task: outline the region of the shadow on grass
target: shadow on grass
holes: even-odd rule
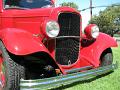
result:
[[[51,89],[49,90],[61,90],[66,89],[70,87],[72,87],[79,84],[89,83],[93,81],[106,76],[112,73],[113,72],[115,71],[113,71],[102,75],[97,76],[91,79],[80,81],[67,85],[63,85],[57,88]]]

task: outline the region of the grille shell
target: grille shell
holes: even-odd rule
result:
[[[62,65],[70,65],[76,62],[78,58],[80,42],[80,38],[71,37],[74,36],[80,37],[80,16],[78,14],[74,13],[61,13],[58,18],[58,22],[60,26],[60,32],[58,36],[58,38],[56,38],[56,48],[55,57],[57,62]],[[66,36],[68,37],[65,37]],[[62,38],[59,38],[60,37]]]

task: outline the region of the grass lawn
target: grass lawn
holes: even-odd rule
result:
[[[120,46],[117,48],[113,48],[113,50],[114,62],[118,61],[119,66],[118,69],[117,69],[112,73],[102,77],[97,78],[93,80],[85,82],[80,82],[72,85],[71,83],[71,85],[66,87],[63,89],[63,86],[62,89],[61,89],[60,88],[56,90],[60,90],[120,90],[120,67],[119,69],[120,65]]]

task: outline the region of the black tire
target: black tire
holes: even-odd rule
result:
[[[1,56],[3,59],[3,64],[2,64],[4,68],[4,72],[5,80],[4,87],[3,85],[2,90],[20,90],[20,84],[19,86],[20,82],[20,79],[23,78],[24,78],[24,67],[13,60],[11,58],[5,47],[1,41],[0,42],[0,48]]]
[[[100,66],[105,66],[109,65],[113,63],[113,56],[111,48],[106,49],[103,53],[102,53]]]

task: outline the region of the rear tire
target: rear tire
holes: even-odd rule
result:
[[[11,59],[11,57],[8,53],[5,47],[1,41],[0,42],[0,57],[2,62],[0,62],[0,69],[2,73],[2,76],[1,74],[0,72],[0,74],[2,77],[3,76],[4,79],[0,78],[0,81],[3,83],[1,84],[2,90],[20,90],[20,84],[19,86],[20,82],[20,79],[23,78],[24,78],[24,67],[18,63]]]
[[[113,60],[113,56],[111,48],[106,49],[103,53],[102,53],[100,66],[106,66],[112,64]]]

